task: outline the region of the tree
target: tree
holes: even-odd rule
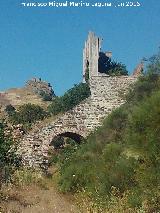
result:
[[[100,52],[99,55],[98,65],[98,69],[100,73],[105,73],[112,76],[117,75],[115,76],[124,75],[128,75],[128,72],[125,65],[119,62],[112,61],[111,58],[108,57],[104,54],[106,53]]]

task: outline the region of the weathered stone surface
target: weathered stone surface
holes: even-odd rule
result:
[[[127,76],[120,76],[110,77],[110,76],[98,73],[98,63],[99,53],[101,42],[99,38],[94,35],[94,33],[89,33],[88,39],[85,44],[85,48],[83,52],[83,75],[85,75],[87,59],[89,62],[89,83],[91,92],[91,96],[71,110],[65,113],[56,120],[34,132],[32,134],[26,135],[21,142],[19,149],[19,153],[21,153],[24,164],[31,167],[42,166],[46,166],[48,159],[48,151],[51,143],[54,138],[60,135],[63,136],[68,136],[74,139],[77,134],[77,138],[86,137],[93,131],[98,127],[102,125],[104,118],[113,110],[121,105],[125,103],[124,96],[127,92],[130,85],[134,83],[137,79],[137,75]],[[107,54],[111,55],[111,53],[107,53]],[[85,81],[85,78],[82,80]]]
[[[13,140],[16,141],[21,139],[25,133],[25,131],[22,124],[17,124],[19,125],[9,125],[7,126],[6,124],[5,128],[5,132],[4,132],[6,136],[12,136]]]
[[[122,77],[91,77],[90,82],[91,96],[83,102],[64,114],[55,121],[33,133],[24,137],[20,144],[19,151],[22,155],[23,160],[24,164],[35,167],[40,165],[42,166],[47,163],[48,150],[52,140],[57,136],[65,133],[69,133],[72,138],[72,133],[79,135],[85,138],[87,136],[98,127],[102,124],[104,118],[114,109],[120,106],[125,102],[121,96],[121,90],[123,94],[127,92],[129,86],[135,82],[137,78],[132,76],[133,77],[120,76]]]
[[[140,63],[139,63],[133,72],[133,76],[137,76],[142,75],[142,74],[144,67],[144,63],[142,62]]]
[[[98,67],[98,63],[99,55],[101,51],[101,47],[102,39],[96,36],[93,32],[89,32],[87,40],[85,41],[85,45],[83,51],[83,82],[86,82],[86,73],[88,68],[89,70],[89,78],[97,76],[106,76],[106,74],[102,73],[99,72]],[[106,56],[110,58],[112,56],[112,52],[110,51],[108,51],[104,53]]]

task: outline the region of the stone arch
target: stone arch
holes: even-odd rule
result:
[[[21,157],[24,165],[31,167],[40,167],[47,168],[48,160],[48,151],[51,143],[54,137],[59,136],[69,137],[79,142],[81,138],[85,138],[100,126],[101,126],[104,118],[110,114],[112,110],[116,108],[125,103],[125,101],[120,95],[121,90],[125,95],[128,90],[129,86],[134,83],[137,79],[137,77],[120,76],[116,77],[98,76],[91,76],[89,81],[91,92],[91,96],[87,99],[70,110],[62,115],[59,115],[56,120],[52,121],[46,125],[34,130],[30,133],[26,134],[22,139],[17,152]]]
[[[83,136],[79,134],[74,132],[66,131],[67,132],[63,132],[59,134],[57,134],[57,135],[53,137],[52,141],[54,141],[55,138],[60,137],[66,137],[70,138],[76,142],[79,143],[85,138]]]

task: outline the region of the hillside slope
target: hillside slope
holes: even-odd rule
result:
[[[147,72],[139,80],[130,91],[126,98],[127,102],[123,105],[112,112],[105,120],[102,127],[94,132],[79,146],[69,147],[58,155],[56,159],[53,155],[53,163],[60,168],[59,186],[63,192],[80,193],[85,200],[85,208],[93,209],[88,212],[112,212],[116,213],[127,212],[136,212],[155,213],[160,212],[160,125],[160,54],[150,61],[152,62],[148,65]]]
[[[45,109],[47,109],[48,105],[52,102],[51,101],[55,96],[54,92],[51,85],[50,84],[46,82],[41,80],[41,79],[34,78],[26,82],[25,86],[21,88],[12,88],[5,91],[0,91],[0,118],[2,118],[6,115],[4,115],[4,110],[6,106],[11,104],[13,106],[16,108],[17,108],[22,105],[30,103],[33,104],[38,105]]]
[[[24,104],[30,103],[39,105],[43,107],[46,107],[48,104],[48,102],[43,101],[41,97],[37,94],[36,94],[30,89],[25,87],[23,88],[16,88],[10,89],[0,94],[3,94],[1,98],[0,99],[0,103],[4,106],[10,104],[14,106],[15,107],[17,107]]]

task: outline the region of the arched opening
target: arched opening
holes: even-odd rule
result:
[[[62,133],[54,137],[50,144],[51,147],[52,145],[54,149],[58,149],[63,148],[69,144],[78,144],[76,145],[80,144],[83,139],[83,136],[80,135],[76,133],[70,132],[66,132]]]
[[[76,152],[79,147],[79,146],[83,139],[83,136],[80,135],[76,133],[70,132],[64,132],[60,134],[59,134],[53,138],[52,142],[51,140],[50,146],[48,152],[48,156],[49,162],[48,164],[50,168],[54,167],[54,165],[62,160],[66,159],[71,156],[74,152]]]
[[[67,137],[70,138],[76,142],[79,143],[83,140],[83,137],[80,135],[76,133],[68,132],[66,132],[59,135],[59,136],[63,137]]]

